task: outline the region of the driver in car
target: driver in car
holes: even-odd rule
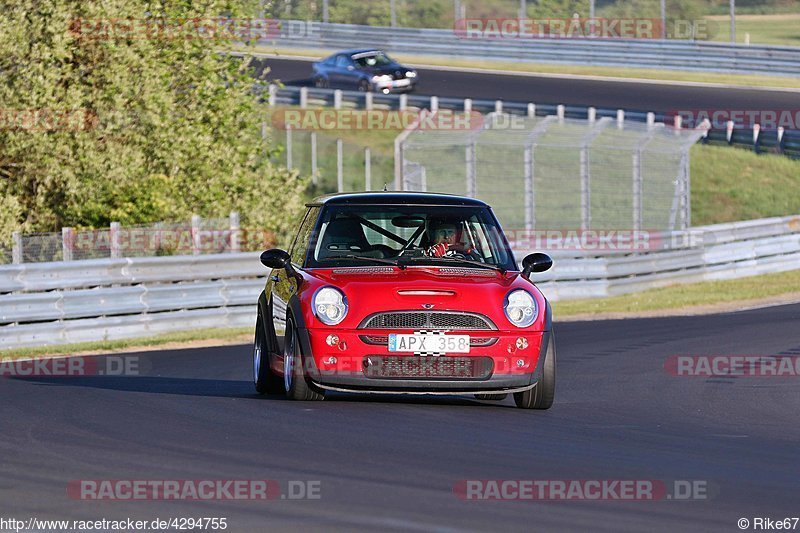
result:
[[[457,255],[468,255],[474,251],[472,247],[461,242],[461,233],[457,224],[453,223],[440,223],[432,228],[431,235],[433,244],[424,251],[425,255],[431,257],[452,257]]]

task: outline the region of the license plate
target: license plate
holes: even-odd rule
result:
[[[393,86],[396,87],[400,87],[407,86],[410,84],[410,80],[406,79],[403,79],[399,80],[393,81]]]
[[[388,351],[393,352],[442,353],[469,353],[470,349],[470,344],[469,335],[454,335],[436,334],[419,333],[415,334],[390,334],[388,341]]]

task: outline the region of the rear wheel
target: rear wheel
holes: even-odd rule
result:
[[[549,344],[545,356],[542,375],[539,381],[534,387],[523,392],[514,393],[514,399],[517,406],[521,408],[534,409],[548,409],[552,406],[554,399],[556,376],[556,358],[555,337],[553,332],[551,332]]]
[[[256,390],[260,394],[280,394],[283,390],[283,383],[280,377],[273,372],[270,366],[269,349],[264,331],[263,322],[260,312],[257,319],[253,349],[253,370],[254,382]]]
[[[311,384],[306,378],[302,358],[298,336],[292,320],[287,320],[286,329],[286,334],[284,346],[284,389],[288,398],[295,400],[308,401],[324,400],[324,392]]]
[[[328,86],[328,81],[324,78],[320,76],[314,79],[314,84],[316,88],[327,88]]]

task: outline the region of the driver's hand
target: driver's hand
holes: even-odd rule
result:
[[[443,257],[447,253],[449,249],[449,245],[445,243],[439,243],[430,247],[425,251],[425,255],[432,257]]]

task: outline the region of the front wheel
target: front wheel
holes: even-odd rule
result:
[[[549,344],[545,356],[542,375],[539,381],[533,388],[522,392],[514,393],[514,399],[517,406],[521,408],[546,410],[553,405],[556,379],[556,358],[555,337],[554,332],[551,332]]]
[[[324,391],[313,386],[307,379],[305,375],[299,340],[297,333],[292,321],[288,320],[286,326],[286,333],[284,347],[284,389],[288,398],[294,400],[309,401],[324,400]]]
[[[371,84],[366,80],[361,80],[358,85],[358,90],[361,92],[370,92],[371,90]]]
[[[283,383],[280,377],[273,372],[270,366],[269,352],[264,331],[262,316],[259,314],[257,319],[253,349],[253,376],[256,391],[260,394],[280,394],[283,390]]]

